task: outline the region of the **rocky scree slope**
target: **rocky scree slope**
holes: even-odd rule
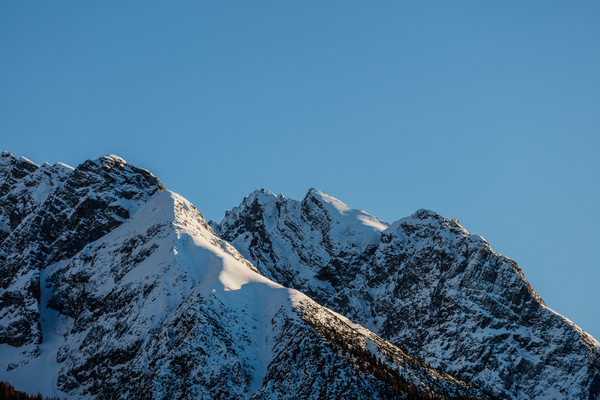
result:
[[[121,399],[213,399],[426,398],[489,398],[483,392],[421,363],[365,328],[321,306],[302,293],[279,285],[261,274],[233,246],[216,236],[197,209],[179,195],[166,191],[160,181],[149,172],[131,165],[115,155],[85,162],[74,169],[61,164],[40,166],[3,152],[0,167],[0,216],[2,235],[0,251],[0,381],[8,381],[18,389],[69,398]]]
[[[519,266],[512,260],[495,252],[483,238],[471,234],[455,220],[445,218],[429,210],[421,210],[390,225],[362,211],[351,209],[339,200],[312,188],[301,202],[258,189],[232,209],[219,224],[212,224],[220,236],[231,243],[267,277],[309,295],[321,304],[365,326],[427,364],[473,383],[499,397],[515,399],[600,399],[600,344],[570,321],[547,307],[525,278]]]

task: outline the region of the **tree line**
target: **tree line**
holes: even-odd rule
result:
[[[0,382],[0,400],[62,400],[57,397],[46,397],[39,393],[35,395],[32,395],[16,390],[13,386],[6,382]]]

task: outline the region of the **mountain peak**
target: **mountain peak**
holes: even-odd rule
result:
[[[156,176],[149,171],[127,162],[122,158],[113,154],[109,154],[98,158],[85,161],[76,167],[74,173],[74,179],[83,182],[104,182],[113,186],[118,190],[132,190],[134,193],[140,190],[145,191],[148,189],[153,193],[153,188],[157,188],[161,191],[165,191],[164,185]]]
[[[432,210],[428,209],[418,209],[418,210],[414,212],[411,216],[412,218],[417,219],[423,220],[430,219],[438,219],[443,218],[441,215]]]
[[[403,230],[403,227],[408,226],[414,227],[411,230],[423,228],[439,230],[437,229],[452,228],[466,235],[470,234],[456,219],[446,218],[434,211],[427,209],[419,209],[409,216],[399,220],[390,225],[386,232],[387,233]]]
[[[2,163],[13,162],[17,160],[17,158],[11,153],[7,151],[2,151],[1,154],[0,158]]]
[[[127,164],[127,162],[122,158],[118,156],[113,154],[109,154],[101,157],[97,160],[107,169],[110,169],[114,167],[121,167]]]
[[[35,167],[39,167],[39,165],[26,158],[22,156],[18,158],[14,155],[11,153],[7,151],[2,151],[1,154],[1,158],[2,162],[6,163],[7,162],[11,163],[18,162],[25,163]]]
[[[266,198],[277,197],[274,193],[263,188],[259,188],[250,193],[250,194],[246,197],[251,199],[258,198]]]
[[[20,179],[32,173],[40,167],[28,159],[24,157],[17,158],[12,154],[6,151],[2,151],[0,159],[0,181],[7,179]]]
[[[322,204],[326,206],[332,207],[336,211],[341,214],[345,214],[346,212],[351,211],[350,207],[338,199],[330,195],[315,188],[310,188],[307,193],[305,200],[309,198],[316,199]]]
[[[320,208],[326,211],[327,213],[336,223],[335,225],[352,226],[352,230],[370,232],[370,236],[374,232],[376,237],[381,232],[387,228],[389,224],[373,216],[362,210],[350,208],[347,204],[336,198],[315,188],[310,188],[302,203],[307,204],[311,202],[320,204]],[[344,227],[340,233],[342,236],[348,234]]]

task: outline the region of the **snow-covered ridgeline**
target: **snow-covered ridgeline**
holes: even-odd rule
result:
[[[130,165],[114,155],[80,164],[32,213],[37,226],[17,224],[1,247],[8,261],[2,265],[3,272],[16,271],[16,278],[0,289],[0,300],[20,294],[24,302],[1,302],[3,329],[0,333],[0,378],[26,391],[77,398],[295,398],[312,399],[344,396],[386,398],[396,389],[375,372],[382,364],[365,363],[363,359],[378,360],[418,391],[435,390],[442,398],[453,392],[482,397],[482,393],[422,365],[365,329],[327,310],[295,290],[288,289],[262,276],[233,246],[217,237],[193,204],[166,190],[149,172]],[[22,317],[25,306],[33,310],[26,320],[30,329],[16,330],[13,317]],[[22,290],[19,275],[23,270],[35,272],[30,291]],[[340,340],[349,345],[340,347]]]
[[[216,229],[223,238],[229,241],[264,274],[283,284],[309,294],[322,304],[362,324],[427,364],[468,380],[497,395],[518,399],[548,398],[565,399],[596,399],[600,394],[600,344],[566,319],[546,307],[515,262],[495,252],[483,238],[471,234],[455,220],[444,218],[430,210],[420,210],[390,226],[359,210],[352,210],[340,201],[312,188],[301,202],[260,190],[246,197],[239,206],[228,212]]]

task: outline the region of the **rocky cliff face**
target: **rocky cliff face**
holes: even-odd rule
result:
[[[600,344],[567,319],[548,308],[528,282],[515,262],[495,252],[483,238],[469,233],[455,220],[444,218],[432,211],[421,210],[390,225],[359,210],[352,210],[340,201],[312,188],[301,202],[260,190],[245,198],[240,206],[228,212],[222,222],[214,225],[221,237],[230,242],[267,277],[308,294],[321,304],[360,323],[425,363],[472,382],[498,396],[516,399],[600,399]]]
[[[0,260],[3,269],[0,278],[0,342],[18,346],[41,343],[42,335],[39,319],[40,283],[40,271],[47,265],[73,256],[88,243],[99,238],[121,224],[142,203],[153,194],[164,189],[160,181],[147,171],[131,166],[114,155],[83,163],[75,169],[62,164],[38,166],[25,158],[18,159],[3,151],[0,166],[0,229],[1,233]]]
[[[160,181],[150,173],[112,155],[85,162],[74,169],[60,164],[39,166],[4,152],[0,166],[0,228],[2,235],[0,249],[0,377],[22,390],[72,398],[121,399],[204,399],[436,398],[489,398],[483,391],[430,367],[368,330],[321,306],[302,293],[285,287],[265,277],[231,245],[216,235],[197,209],[183,198],[165,190]]]

